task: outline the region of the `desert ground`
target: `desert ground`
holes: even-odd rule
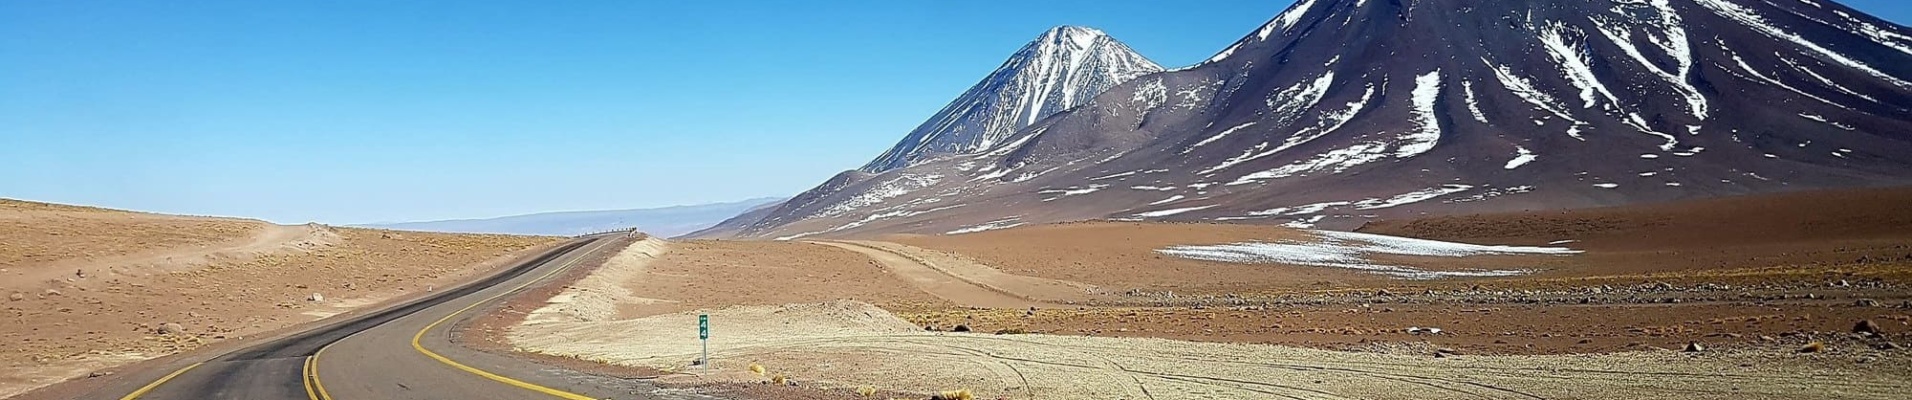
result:
[[[1602,209],[1445,217],[1371,224],[1356,234],[1244,225],[1089,222],[1022,227],[959,235],[820,239],[808,241],[639,241],[562,288],[513,300],[496,344],[526,354],[606,367],[610,371],[743,398],[927,397],[943,390],[967,389],[980,398],[1801,398],[1898,398],[1911,387],[1912,359],[1903,349],[1912,309],[1912,189],[1873,189],[1791,194]],[[700,349],[694,330],[699,312],[711,315],[710,368],[692,367]],[[767,381],[797,382],[796,386],[756,384]]]
[[[557,238],[486,235],[456,235],[341,228],[318,225],[278,225],[246,219],[175,216],[0,199],[0,293],[5,294],[5,323],[0,323],[0,399],[67,379],[108,374],[112,367],[189,350],[225,340],[256,335],[426,292],[502,266],[505,261],[556,242]]]

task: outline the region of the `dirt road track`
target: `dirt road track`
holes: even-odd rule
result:
[[[1073,307],[1046,301],[1058,297],[1073,297],[1084,290],[1062,282],[1006,274],[981,266],[939,265],[920,256],[896,249],[898,245],[880,242],[844,241],[816,241],[811,243],[840,248],[863,254],[883,265],[889,271],[927,293],[960,305],[989,308],[1024,308],[1028,307],[1057,308]]]

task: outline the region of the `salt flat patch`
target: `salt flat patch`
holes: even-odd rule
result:
[[[1139,213],[1135,214],[1136,217],[1149,218],[1170,216],[1189,212],[1202,210],[1219,206],[1217,205],[1202,206],[1179,208],[1146,212]]]
[[[945,234],[951,235],[955,235],[980,232],[992,230],[1012,228],[1025,224],[1019,221],[1019,217],[1011,217],[1002,219],[991,221],[976,225],[960,228],[945,232]]]
[[[1408,279],[1435,279],[1453,277],[1513,276],[1531,272],[1524,270],[1429,271],[1409,266],[1385,264],[1372,260],[1371,256],[1379,254],[1408,256],[1453,257],[1500,255],[1570,255],[1581,251],[1560,247],[1540,247],[1481,245],[1349,232],[1310,230],[1317,238],[1311,241],[1287,240],[1272,242],[1246,242],[1212,245],[1173,246],[1156,250],[1160,253],[1191,259],[1239,263],[1275,263],[1353,269]]]
[[[1314,216],[1302,219],[1297,219],[1281,224],[1281,226],[1285,227],[1301,229],[1312,228],[1322,220],[1326,218],[1326,215],[1314,215]]]

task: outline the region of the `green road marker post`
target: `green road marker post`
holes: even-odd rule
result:
[[[698,319],[699,323],[699,337],[702,344],[702,350],[699,361],[699,365],[705,368],[709,368],[708,349],[709,327],[708,314],[700,314]]]

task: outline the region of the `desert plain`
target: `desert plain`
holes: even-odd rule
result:
[[[637,240],[550,289],[517,296],[472,326],[475,345],[680,388],[766,399],[933,396],[963,390],[978,398],[1102,399],[1107,398],[1900,398],[1912,365],[1903,347],[1912,317],[1912,207],[1912,189],[1867,189],[1742,197],[1612,208],[1438,217],[1372,223],[1352,233],[1251,225],[1098,221],[1018,227],[965,234],[806,238],[792,241]],[[696,365],[702,348],[694,330],[699,314],[711,318],[710,365]]]

